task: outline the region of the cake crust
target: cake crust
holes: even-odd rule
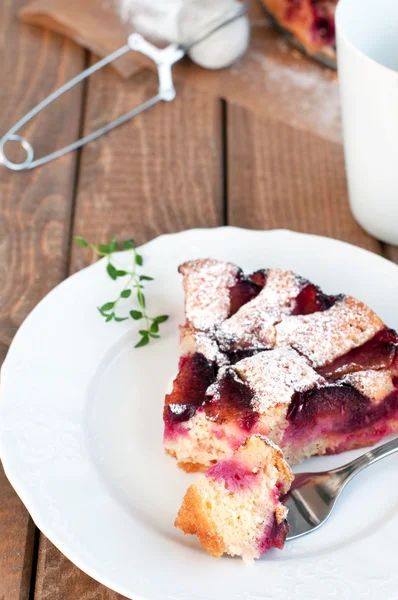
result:
[[[176,528],[180,529],[186,534],[196,535],[204,549],[216,558],[220,558],[225,553],[225,546],[222,538],[217,532],[217,526],[211,518],[209,510],[206,506],[195,485],[191,485],[186,492],[183,502],[174,524]]]

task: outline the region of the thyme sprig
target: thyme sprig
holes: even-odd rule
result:
[[[138,252],[135,244],[133,240],[124,241],[120,248],[115,236],[109,244],[95,245],[78,236],[74,239],[81,247],[90,248],[98,257],[107,257],[106,271],[111,279],[125,278],[124,285],[118,296],[115,300],[107,302],[97,309],[106,322],[114,321],[119,322],[125,321],[131,318],[136,321],[142,320],[146,325],[138,331],[141,337],[135,347],[138,348],[147,345],[151,340],[160,338],[159,331],[159,325],[168,320],[168,315],[161,315],[154,317],[150,317],[147,312],[146,305],[146,300],[144,292],[144,282],[153,281],[153,277],[137,272],[143,265],[143,258]],[[133,309],[129,311],[129,316],[118,316],[116,310],[122,300],[130,298],[135,293],[138,304],[138,309]],[[114,254],[121,250],[131,252],[132,258],[132,266],[130,270],[123,268],[116,262]]]

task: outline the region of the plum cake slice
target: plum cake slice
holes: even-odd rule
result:
[[[326,295],[318,287],[289,271],[274,269],[260,271],[248,276],[231,264],[208,260],[186,262],[181,268],[186,295],[186,321],[181,330],[181,356],[179,370],[171,393],[166,397],[164,411],[164,442],[166,451],[176,457],[181,467],[187,470],[205,470],[242,445],[250,434],[264,434],[281,447],[292,464],[312,455],[330,453],[371,445],[398,428],[398,338],[369,307],[351,297]]]
[[[261,0],[267,10],[283,28],[293,34],[310,54],[323,54],[335,60],[336,56],[335,12],[337,4],[337,0]]]
[[[281,497],[289,491],[293,476],[290,468],[283,458],[281,450],[264,437],[253,435],[248,438],[240,448],[207,470],[205,474],[199,476],[195,483],[188,488],[174,525],[188,534],[196,535],[204,549],[217,558],[225,553],[234,556],[240,556],[249,563],[274,547],[282,549],[288,530],[286,519],[287,510],[281,502]]]

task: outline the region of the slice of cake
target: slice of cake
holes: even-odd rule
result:
[[[198,536],[201,544],[209,553],[216,557],[220,557],[224,554],[241,557],[246,561],[250,562],[274,547],[282,549],[288,530],[286,519],[287,511],[279,499],[289,491],[293,476],[291,470],[283,458],[282,451],[265,438],[260,436],[250,436],[234,454],[224,459],[211,468],[188,489],[174,525],[186,533]]]
[[[186,293],[186,322],[182,330],[180,368],[171,393],[166,397],[164,412],[165,431],[164,440],[166,451],[175,457],[185,470],[204,470],[238,449],[251,434],[265,435],[280,446],[292,464],[312,455],[330,453],[371,445],[398,428],[398,336],[367,306],[351,297],[327,295],[308,281],[290,272],[277,269],[259,271],[247,277],[236,267],[227,263],[202,260],[185,263],[182,268]],[[210,302],[208,296],[209,281],[211,285]],[[216,301],[219,293],[223,302]],[[219,279],[217,273],[225,272]]]
[[[335,60],[336,56],[336,52],[335,13],[337,4],[337,0],[261,0],[267,10],[283,28],[292,33],[310,54],[322,54]]]

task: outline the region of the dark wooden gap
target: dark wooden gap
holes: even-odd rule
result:
[[[74,239],[74,225],[76,205],[81,167],[81,159],[83,147],[76,149],[76,165],[73,184],[72,197],[69,220],[69,235],[67,251],[67,259],[65,265],[65,278],[68,276],[70,268],[72,248]],[[85,135],[85,127],[87,107],[88,89],[88,79],[85,79],[82,83],[82,98],[81,109],[78,132],[78,140]],[[85,50],[84,59],[84,70],[90,66],[90,61],[91,53],[87,50]]]
[[[36,583],[36,579],[39,551],[40,539],[41,535],[40,531],[36,526],[32,520],[31,522],[34,528],[33,537],[33,547],[31,561],[31,566],[30,583],[28,599],[30,600],[34,600]]]
[[[222,151],[222,165],[223,187],[222,191],[223,193],[223,214],[222,216],[224,225],[228,225],[228,122],[227,124],[228,114],[227,101],[223,99],[220,100],[221,106],[221,129]]]

